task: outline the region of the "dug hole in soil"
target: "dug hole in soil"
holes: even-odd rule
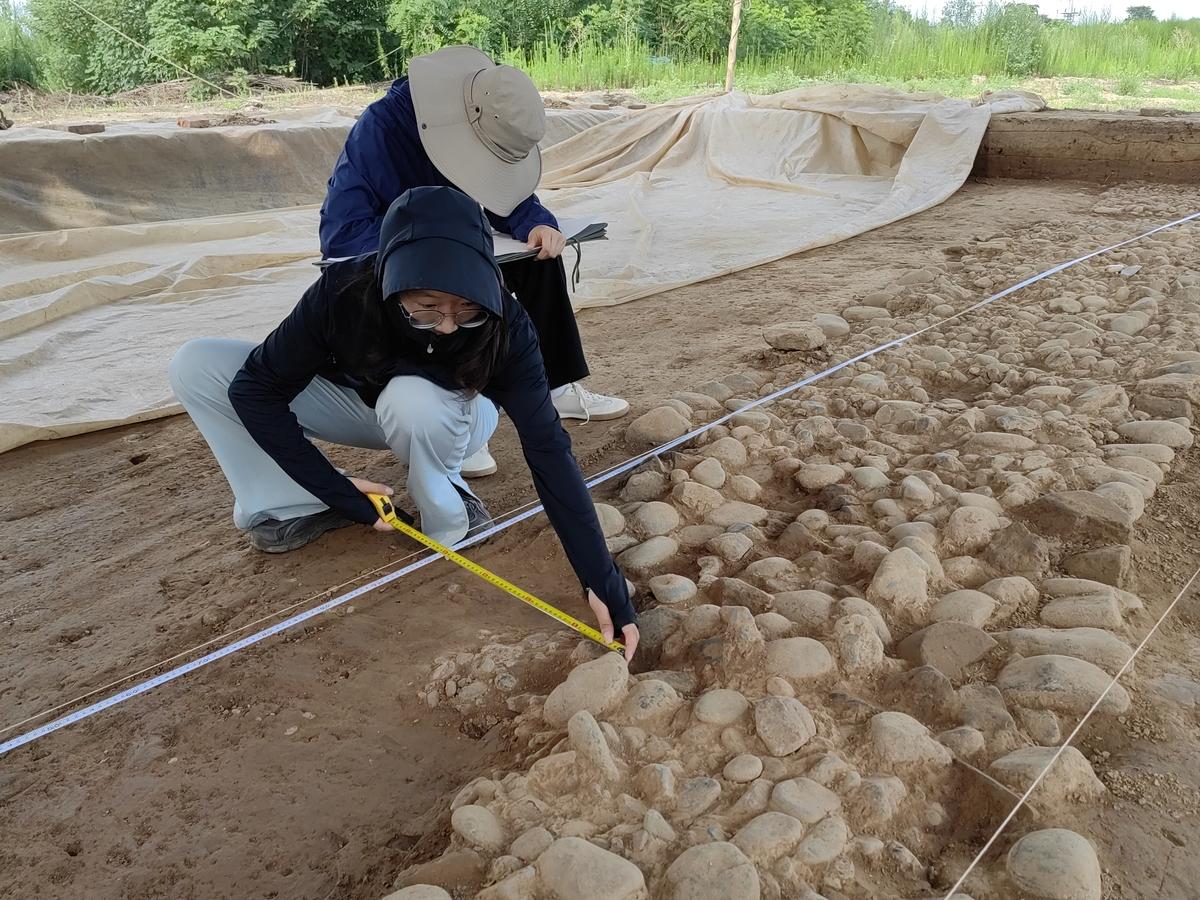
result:
[[[1200,230],[1189,224],[1088,262],[735,420],[596,494],[609,542],[639,586],[643,645],[632,669],[459,570],[441,562],[272,640],[8,755],[0,772],[0,892],[12,897],[362,897],[607,898],[942,897],[1196,568],[1198,463],[1191,422],[1200,394]],[[829,365],[934,321],[1044,268],[1200,209],[1200,189],[995,181],[969,184],[939,208],[835,246],[581,318],[596,389],[626,395],[636,407],[629,420],[570,428],[581,464],[590,473]],[[19,449],[4,456],[0,692],[7,726],[415,552],[410,544],[347,528],[282,559],[257,555],[231,527],[227,486],[190,422],[179,418]],[[1188,897],[1198,880],[1197,603],[1187,594],[965,884],[963,897]],[[540,516],[471,553],[482,564],[572,613],[587,616],[554,534]],[[493,447],[502,472],[479,486],[494,514],[533,499],[514,435],[503,429]],[[402,485],[402,472],[384,453],[331,450],[346,469]]]

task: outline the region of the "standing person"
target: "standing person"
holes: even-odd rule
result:
[[[578,383],[589,374],[560,256],[566,243],[555,218],[533,193],[541,176],[540,142],[546,130],[543,101],[529,77],[515,67],[499,66],[477,49],[457,45],[409,61],[409,77],[396,81],[384,96],[368,106],[351,130],[331,177],[320,215],[320,244],[325,258],[347,257],[374,251],[378,247],[380,223],[391,203],[408,188],[436,185],[457,187],[483,206],[493,227],[539,250],[537,259],[509,262],[501,266],[507,286],[527,309],[541,343],[555,409],[563,419],[604,420],[622,417],[630,410],[626,400],[591,392]],[[463,465],[467,477],[493,474],[497,467],[485,446]]]
[[[502,407],[515,425],[535,486],[607,640],[617,631],[630,658],[639,638],[628,586],[610,555],[568,437],[553,405],[536,334],[527,311],[503,287],[488,223],[475,201],[451,187],[428,187],[409,190],[392,205],[380,226],[380,251],[329,264],[286,319],[259,345],[228,339],[196,339],[179,348],[170,365],[171,386],[214,453],[234,493],[234,522],[260,551],[283,552],[299,548],[332,529],[362,523],[390,533],[366,493],[394,494],[390,486],[341,474],[308,438],[393,452],[408,468],[406,490],[418,509],[423,532],[449,546],[492,525],[491,515],[462,479],[462,462],[490,439]]]

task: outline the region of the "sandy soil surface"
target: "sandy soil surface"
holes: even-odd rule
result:
[[[507,766],[513,758],[498,708],[467,717],[422,703],[417,693],[437,659],[546,629],[545,619],[440,562],[326,617],[16,752],[0,766],[0,895],[18,897],[379,897],[406,865],[442,849],[448,795],[473,776]],[[345,529],[282,559],[251,550],[231,526],[228,489],[204,444],[186,417],[17,449],[0,464],[0,729],[408,556],[414,548],[361,529]],[[840,244],[708,283],[580,317],[597,389],[623,394],[639,413],[670,394],[738,370],[773,368],[781,385],[805,370],[765,349],[762,326],[833,309],[886,286],[902,271],[943,259],[942,248],[972,238],[1010,237],[1028,265],[1039,269],[1200,207],[1198,189],[999,182],[967,185],[948,202],[924,214]],[[1101,851],[1111,897],[1185,897],[1199,880],[1200,741],[1195,710],[1163,704],[1149,691],[1137,695],[1131,715],[1085,731],[1083,742],[1113,797],[1092,812],[1091,833],[1110,836]],[[1153,614],[1164,607],[1196,565],[1199,461],[1195,450],[1151,504],[1134,542],[1140,593]],[[570,571],[543,517],[510,530],[475,554],[478,561],[581,616]],[[1196,623],[1200,605],[1185,601],[1137,665],[1141,680],[1167,671],[1200,676]],[[509,429],[493,445],[502,473],[480,484],[482,494],[497,515],[531,500],[532,488]],[[585,473],[626,459],[623,421],[570,428]],[[335,450],[336,462],[362,475],[401,482],[402,473],[384,453]],[[545,693],[563,674],[560,655],[518,666],[521,690]],[[977,846],[983,823],[963,840]]]
[[[237,114],[253,118],[269,118],[274,111],[335,107],[358,111],[382,94],[388,83],[316,89],[282,77],[274,77],[275,90],[252,89],[249,96],[215,96],[207,100],[192,100],[190,81],[175,81],[145,86],[111,96],[45,92],[26,89],[0,91],[0,106],[17,125],[43,125],[76,122],[120,122],[175,119],[181,116],[212,116],[216,118]],[[1012,84],[991,82],[983,77],[909,82],[903,90],[940,92],[974,100],[983,90],[1014,87],[1034,92],[1045,99],[1051,108],[1091,110],[1200,110],[1200,83],[1139,82],[1124,87],[1134,94],[1121,94],[1119,86],[1125,82],[1091,78],[1031,78]],[[684,94],[718,93],[718,85],[658,85],[642,90],[543,91],[549,107],[629,106]]]

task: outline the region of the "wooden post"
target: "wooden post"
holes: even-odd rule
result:
[[[733,86],[737,47],[743,0],[733,0],[730,41],[729,41],[725,90],[726,94],[732,90]]]

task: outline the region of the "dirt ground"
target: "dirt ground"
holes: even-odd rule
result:
[[[356,113],[384,94],[390,82],[385,82],[329,88],[318,88],[290,79],[278,79],[281,89],[253,90],[249,95],[215,94],[207,99],[193,99],[190,82],[184,80],[146,86],[109,96],[43,92],[25,88],[0,92],[0,106],[16,126],[36,126],[86,122],[105,123],[156,121],[172,121],[184,116],[210,116],[216,119],[238,115],[255,119],[268,119],[274,112],[337,108]],[[551,108],[638,105],[644,105],[633,91],[621,89],[579,92],[543,91],[547,106]]]
[[[150,85],[109,96],[40,91],[24,88],[0,92],[0,106],[17,125],[36,126],[70,122],[122,122],[158,119],[169,121],[187,115],[270,117],[274,111],[332,107],[359,110],[383,94],[388,82],[319,88],[277,75],[251,87],[249,94],[217,95],[201,100],[194,99],[192,83],[185,79]],[[917,79],[892,85],[908,91],[931,91],[974,100],[983,91],[1016,88],[1037,93],[1054,109],[1200,111],[1200,83],[1132,79],[1066,78],[1031,78],[1013,82],[977,76],[971,79]],[[664,83],[637,90],[543,91],[548,106],[630,105],[649,101],[657,102],[683,95],[720,92],[718,85]],[[752,91],[764,89],[752,83],[741,88]],[[795,87],[807,82],[797,77]]]
[[[310,623],[13,753],[0,764],[0,895],[15,897],[223,897],[378,898],[401,868],[438,850],[448,792],[511,757],[501,729],[423,705],[415,693],[438,656],[477,649],[487,638],[547,629],[547,620],[440,562]],[[346,529],[278,559],[253,552],[231,525],[229,490],[200,437],[185,417],[12,450],[0,464],[0,735],[11,738],[25,719],[405,557],[414,548],[363,529]],[[812,314],[861,296],[969,237],[1012,236],[1031,251],[1026,263],[1039,269],[1200,207],[1200,189],[994,181],[970,184],[934,210],[848,241],[729,277],[580,317],[597,389],[626,395],[639,412],[668,394],[733,371],[770,365],[760,334],[762,325]],[[1163,703],[1151,684],[1166,673],[1200,678],[1200,602],[1188,596],[1136,664],[1135,711],[1120,722],[1084,731],[1081,744],[1113,795],[1085,824],[1101,841],[1110,897],[1189,897],[1200,880],[1200,725],[1195,708]],[[1137,534],[1138,589],[1149,609],[1147,628],[1200,561],[1200,453],[1195,451],[1153,500]],[[544,517],[511,529],[473,555],[483,564],[582,617],[574,580]],[[502,472],[479,487],[496,515],[529,501],[534,495],[510,428],[493,444]],[[570,428],[584,472],[596,472],[629,456],[621,437],[627,420]],[[402,484],[402,472],[384,453],[336,450],[335,461],[358,474]],[[560,674],[531,661],[525,680],[550,684]],[[1115,194],[1124,199],[1122,216],[1106,212]],[[786,368],[775,375],[780,385],[803,372]]]
[[[1193,680],[1200,676],[1200,594],[1194,584],[1152,637],[1121,684],[1129,688],[1134,704],[1124,717],[1088,721],[1074,744],[1083,752],[1110,793],[1099,805],[1078,808],[1077,830],[1093,838],[1103,867],[1105,900],[1183,900],[1195,897],[1200,864],[1194,852],[1200,841],[1200,710],[1173,702],[1160,689],[1163,677],[1180,676]],[[1174,600],[1200,564],[1200,450],[1194,449],[1161,489],[1137,528],[1133,546],[1138,595],[1145,599],[1147,610],[1135,631],[1141,638]],[[999,816],[986,831],[973,836],[970,849],[974,854],[999,823]],[[1001,857],[1006,846],[1002,840],[986,859]],[[1036,791],[1029,802],[1036,811],[1038,801]]]

